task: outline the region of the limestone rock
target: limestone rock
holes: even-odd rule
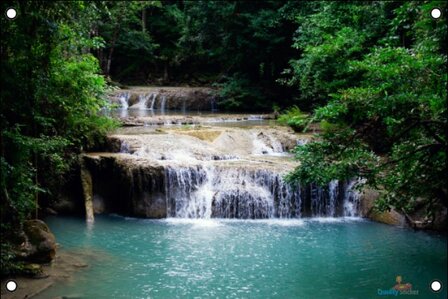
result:
[[[47,263],[51,261],[55,256],[56,252],[56,245],[55,238],[48,227],[43,221],[39,220],[29,220],[24,222],[23,228],[26,238],[25,236],[26,241],[21,245],[21,254],[24,259],[37,263]]]
[[[378,191],[366,188],[361,196],[361,203],[360,207],[362,215],[374,221],[391,225],[402,226],[406,226],[406,221],[405,216],[401,214],[394,210],[383,212],[378,212],[373,209],[375,200],[380,196]]]

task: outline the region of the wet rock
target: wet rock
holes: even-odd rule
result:
[[[55,256],[56,252],[56,245],[55,238],[48,227],[43,221],[39,220],[29,220],[24,222],[23,229],[26,237],[26,241],[22,243],[21,248],[21,256],[25,259],[37,263],[47,263],[52,261]]]
[[[404,216],[396,211],[392,209],[393,210],[383,212],[379,212],[374,209],[374,204],[375,200],[379,197],[379,191],[366,188],[363,192],[361,196],[360,207],[362,215],[374,221],[391,225],[400,226],[406,226],[406,220]]]
[[[415,229],[435,230],[440,231],[446,231],[448,226],[447,219],[447,208],[439,203],[435,203],[434,211],[432,215],[428,215],[424,200],[420,200],[417,204],[413,212],[405,215],[407,222],[408,226]]]
[[[166,201],[163,195],[164,189],[164,177],[163,168],[159,165],[150,163],[150,161],[141,160],[124,154],[106,154],[98,156],[85,156],[86,167],[90,172],[93,179],[92,191],[96,194],[93,197],[93,208],[96,213],[116,213],[124,215],[129,215],[148,218],[162,218],[166,217]]]
[[[366,188],[361,196],[361,204],[360,209],[363,216],[375,221],[391,225],[410,227],[410,228],[419,229],[443,231],[447,229],[447,211],[446,207],[439,205],[434,214],[433,217],[428,217],[426,213],[426,209],[423,203],[419,206],[418,203],[413,212],[408,214],[391,209],[390,211],[380,212],[377,211],[373,208],[375,200],[380,196],[378,191]]]
[[[92,177],[90,172],[88,168],[85,166],[84,157],[81,156],[80,160],[81,167],[81,171],[80,175],[83,191],[85,203],[86,216],[86,220],[89,222],[93,222],[94,220],[93,196]]]
[[[25,264],[22,269],[24,274],[27,275],[36,277],[37,276],[43,274],[42,271],[42,266],[39,264],[31,263],[29,264]]]

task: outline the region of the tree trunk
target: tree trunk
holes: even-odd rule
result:
[[[111,63],[114,49],[116,42],[117,41],[120,28],[120,26],[117,26],[114,32],[110,48],[106,66],[105,75],[106,77],[110,77],[110,75]]]
[[[147,13],[146,8],[143,8],[142,13],[142,32],[146,32],[146,27]]]

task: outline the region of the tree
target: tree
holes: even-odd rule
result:
[[[153,7],[157,7],[161,6],[161,1],[104,1],[99,3],[99,15],[94,25],[94,32],[96,36],[100,36],[105,42],[105,48],[99,48],[97,52],[97,56],[100,61],[103,72],[106,77],[110,77],[114,55],[119,57],[125,55],[133,60],[127,62],[131,64],[125,68],[132,68],[140,64],[141,60],[146,61],[152,59],[154,49],[158,47],[153,41],[146,29],[147,17],[147,9]],[[118,62],[125,65],[126,62],[120,61]]]
[[[88,51],[102,45],[100,40],[89,37],[90,22],[94,19],[95,4],[91,2],[58,2],[32,1],[15,3],[18,10],[18,17],[12,21],[2,18],[1,23],[2,36],[1,45],[1,96],[0,117],[2,130],[0,135],[1,151],[0,163],[1,171],[1,226],[6,242],[2,242],[1,261],[2,271],[13,271],[9,243],[20,228],[22,221],[31,217],[38,217],[38,208],[42,200],[53,200],[64,176],[72,167],[78,153],[83,149],[94,145],[115,124],[112,120],[99,114],[100,108],[106,105],[104,94],[106,86],[104,77],[98,74],[99,68],[97,61]],[[3,10],[12,5],[7,2],[2,2],[1,6]]]
[[[377,208],[384,210],[392,208],[408,213],[425,206],[430,217],[440,204],[446,207],[448,192],[445,180],[447,170],[446,159],[447,91],[446,54],[447,27],[444,20],[435,20],[429,17],[431,8],[438,7],[445,11],[446,3],[433,1],[421,3],[417,2],[402,3],[394,9],[387,24],[388,32],[366,53],[361,57],[345,56],[342,63],[350,75],[356,74],[361,79],[335,87],[328,86],[329,102],[314,111],[314,121],[320,121],[323,131],[314,142],[296,148],[295,153],[301,165],[288,176],[291,181],[317,182],[323,185],[333,179],[348,179],[356,177],[364,178],[366,184],[382,191],[382,197],[377,202]],[[312,53],[320,50],[320,45],[308,48],[307,52]],[[305,61],[297,64],[306,64],[308,57],[304,57]],[[339,38],[335,35],[333,41]]]
[[[298,25],[294,40],[293,47],[300,51],[300,58],[290,60],[291,67],[285,71],[285,77],[279,80],[290,86],[296,86],[300,89],[299,102],[300,106],[305,109],[315,108],[326,103],[330,93],[349,86],[358,80],[358,74],[349,67],[348,62],[358,59],[368,52],[370,47],[375,44],[383,35],[387,27],[386,20],[387,12],[393,3],[375,1],[363,2],[352,1],[348,2],[330,2],[321,1],[308,4],[310,9],[303,14],[296,15],[295,19]]]

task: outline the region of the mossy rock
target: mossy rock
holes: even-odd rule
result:
[[[39,264],[32,263],[28,264],[24,264],[22,268],[23,274],[26,275],[34,277],[39,276],[40,276],[43,274],[43,270],[41,265]]]
[[[55,238],[48,227],[43,221],[39,220],[29,220],[24,222],[23,229],[26,235],[28,246],[26,246],[26,252],[25,254],[26,260],[37,263],[47,263],[51,261],[55,257],[56,251],[56,243]]]

